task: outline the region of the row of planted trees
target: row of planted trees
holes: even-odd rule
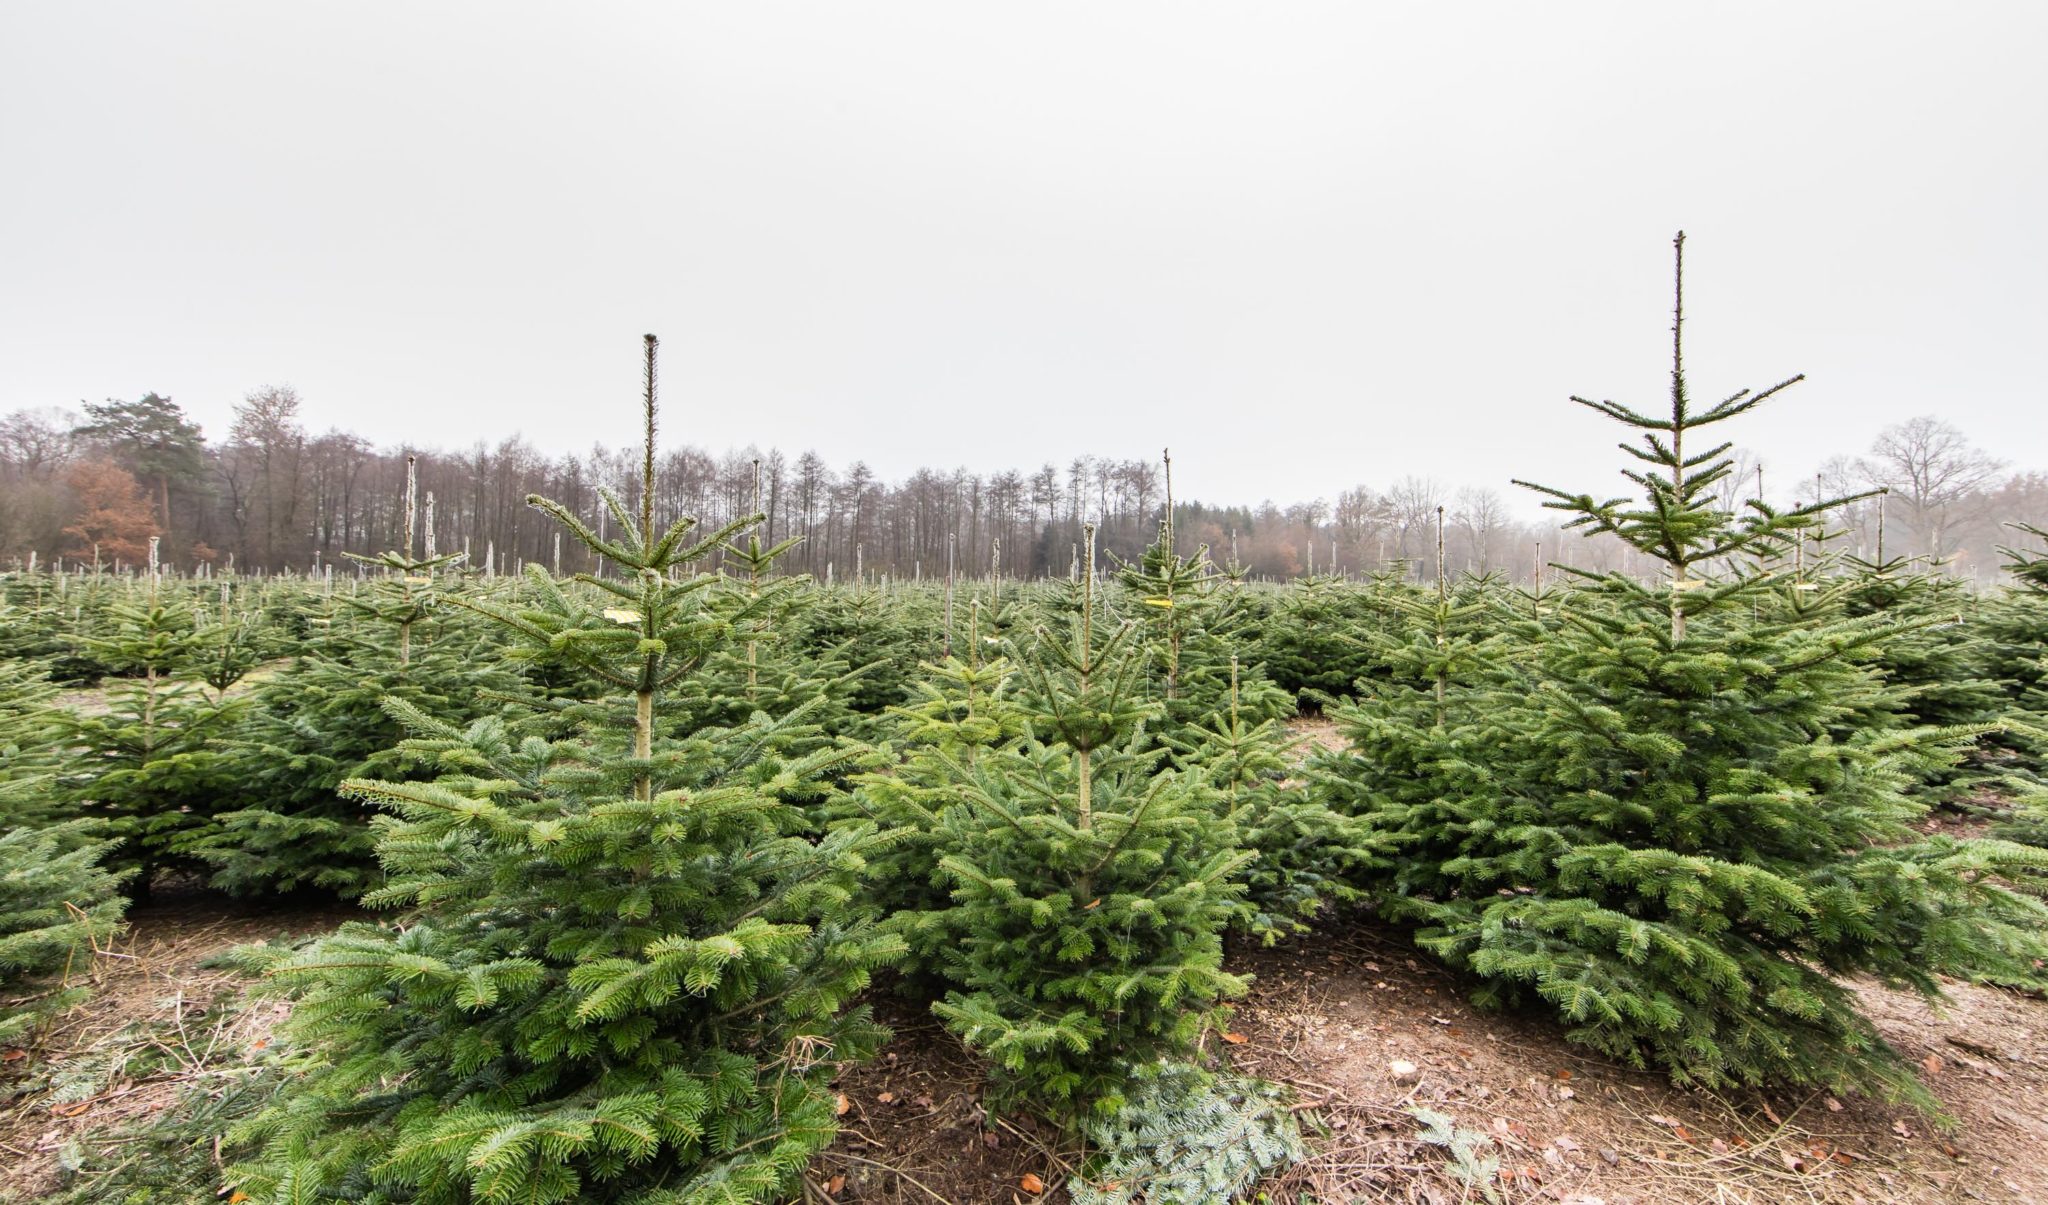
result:
[[[533,502],[609,568],[603,576],[478,583],[405,546],[362,595],[283,603],[262,630],[287,631],[297,656],[251,690],[227,690],[259,658],[249,621],[153,594],[115,610],[84,650],[131,674],[108,715],[58,721],[25,677],[8,712],[11,859],[52,869],[87,906],[25,927],[47,953],[116,922],[109,869],[143,878],[183,858],[231,889],[332,889],[397,912],[302,949],[249,956],[298,1001],[271,1097],[228,1133],[227,1187],[259,1200],[696,1202],[779,1199],[835,1131],[831,1075],[883,1036],[861,1000],[885,971],[987,1060],[995,1105],[1044,1111],[1084,1131],[1098,1155],[1072,1188],[1082,1200],[1222,1200],[1300,1149],[1278,1091],[1228,1073],[1202,1054],[1246,982],[1226,966],[1225,936],[1284,941],[1344,905],[1369,904],[1469,978],[1481,1003],[1552,1010],[1575,1041],[1692,1084],[1822,1085],[1935,1103],[1859,1011],[1843,980],[1861,973],[1938,994],[1938,974],[2042,988],[2048,859],[2022,801],[2040,761],[2046,560],[2015,553],[2020,586],[1971,610],[1916,566],[1828,558],[1824,505],[1730,515],[1712,505],[1727,449],[1698,439],[1778,390],[1696,407],[1686,392],[1679,310],[1669,413],[1587,403],[1643,433],[1631,500],[1544,491],[1581,526],[1618,537],[1670,567],[1664,585],[1579,574],[1545,591],[1476,580],[1255,589],[1168,529],[1110,581],[913,591],[834,590],[782,575],[746,519],[708,533],[655,516],[654,341],[648,340],[642,505],[609,502],[604,527],[543,499]],[[1329,707],[1348,743],[1299,766],[1280,724],[1300,692]],[[2004,838],[1925,837],[1916,826],[1934,803],[2000,809]],[[740,573],[693,572],[715,550]]]

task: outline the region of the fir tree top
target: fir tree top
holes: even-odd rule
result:
[[[1686,447],[1689,434],[1747,412],[1805,378],[1800,373],[1758,392],[1745,387],[1704,410],[1696,409],[1689,392],[1683,356],[1684,299],[1683,280],[1685,234],[1675,236],[1674,297],[1669,415],[1651,415],[1611,400],[1594,401],[1574,394],[1571,400],[1642,432],[1642,448],[1623,441],[1618,447],[1648,467],[1622,471],[1642,492],[1640,496],[1603,499],[1517,479],[1515,483],[1551,497],[1543,506],[1578,516],[1564,526],[1613,535],[1668,566],[1671,576],[1670,614],[1673,640],[1683,639],[1686,614],[1712,603],[1685,603],[1681,595],[1697,577],[1693,570],[1704,563],[1747,552],[1768,553],[1794,531],[1814,525],[1817,515],[1870,493],[1810,503],[1779,511],[1760,498],[1748,500],[1741,516],[1720,509],[1711,490],[1734,470],[1731,441],[1723,441],[1703,451]]]

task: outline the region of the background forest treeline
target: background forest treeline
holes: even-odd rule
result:
[[[552,455],[517,436],[461,451],[379,447],[349,431],[308,432],[294,390],[268,387],[245,398],[225,439],[210,441],[168,397],[19,411],[0,419],[0,563],[136,563],[157,534],[172,565],[305,572],[401,544],[406,456],[416,456],[421,488],[433,497],[430,538],[441,553],[464,551],[477,568],[508,573],[529,560],[570,572],[589,570],[588,556],[523,504],[532,492],[555,497],[580,514],[599,515],[598,489],[609,487],[633,504],[639,451],[631,447]],[[1131,561],[1153,540],[1168,497],[1162,461],[1079,456],[1064,464],[987,475],[924,468],[897,482],[882,481],[863,461],[836,469],[817,454],[742,449],[719,456],[688,446],[664,454],[658,510],[698,515],[711,524],[761,510],[769,539],[804,537],[784,566],[819,576],[943,576],[950,558],[961,575],[1066,576],[1075,561],[1083,522],[1096,522],[1103,552]],[[1555,525],[1520,521],[1498,492],[1409,476],[1382,488],[1361,484],[1330,500],[1226,506],[1174,499],[1176,529],[1257,577],[1435,571],[1437,508],[1445,509],[1444,558],[1452,572],[1494,572],[1527,581],[1540,561],[1647,574],[1639,554],[1614,539],[1561,538]],[[1885,430],[1864,455],[1834,457],[1806,490],[1767,480],[1752,458],[1721,485],[1728,509],[1760,494],[1778,503],[1885,486],[1891,493],[1838,511],[1839,549],[1874,556],[1882,530],[1886,554],[1938,557],[1960,576],[1991,580],[2005,523],[2048,523],[2048,472],[2009,469],[1942,420],[1923,416]]]

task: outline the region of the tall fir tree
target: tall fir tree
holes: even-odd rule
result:
[[[390,810],[378,843],[390,880],[369,902],[411,907],[403,927],[353,926],[272,971],[301,995],[289,1033],[305,1050],[285,1099],[232,1134],[243,1154],[229,1180],[256,1201],[725,1203],[779,1199],[836,1129],[828,1080],[836,1063],[871,1051],[880,1031],[850,999],[902,951],[859,900],[867,852],[886,841],[862,825],[813,834],[806,805],[845,772],[856,751],[828,748],[793,758],[776,752],[777,733],[801,717],[690,731],[665,721],[668,694],[736,636],[729,615],[710,601],[711,578],[684,572],[757,515],[691,544],[692,519],[658,527],[654,515],[655,339],[646,338],[645,444],[638,515],[605,494],[618,535],[607,539],[555,502],[529,498],[612,569],[560,587],[532,568],[533,595],[515,604],[471,601],[527,649],[573,659],[612,692],[592,699],[535,699],[534,723],[518,727],[492,716],[461,730],[395,703],[419,733],[412,750],[442,768],[435,782],[349,781],[345,790]]]
[[[1845,727],[1844,718],[1880,712],[1887,685],[1864,661],[1890,631],[1883,618],[1838,619],[1840,586],[1824,587],[1795,610],[1754,605],[1782,579],[1744,564],[1811,525],[1830,501],[1780,511],[1753,500],[1740,517],[1716,508],[1713,487],[1732,470],[1727,443],[1701,448],[1700,429],[1747,412],[1800,379],[1696,409],[1684,375],[1681,235],[1669,413],[1654,416],[1613,402],[1577,401],[1643,434],[1643,446],[1622,445],[1643,467],[1624,471],[1641,495],[1607,500],[1534,485],[1577,527],[1618,538],[1665,567],[1663,583],[1589,574],[1568,615],[1481,704],[1492,718],[1452,773],[1439,773],[1433,810],[1391,809],[1384,818],[1402,847],[1379,884],[1383,907],[1419,924],[1419,944],[1480,979],[1479,1002],[1541,1001],[1568,1023],[1570,1038],[1635,1065],[1657,1064],[1682,1083],[1824,1085],[1932,1102],[1902,1058],[1884,1042],[1841,980],[1858,972],[1938,996],[1940,973],[2038,982],[2045,911],[2015,886],[2048,872],[2040,852],[2001,842],[1923,838],[1910,826],[1925,808],[1905,793],[1918,772],[1956,757],[1975,729]]]

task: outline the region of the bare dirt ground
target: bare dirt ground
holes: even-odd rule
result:
[[[1322,715],[1310,717],[1299,717],[1288,722],[1287,727],[1294,736],[1293,755],[1304,758],[1322,750],[1344,748],[1345,741],[1334,720]]]
[[[238,1008],[246,979],[232,970],[208,968],[204,963],[236,945],[323,932],[362,914],[348,906],[240,906],[210,893],[162,890],[158,902],[132,910],[129,929],[94,958],[92,998],[53,1024],[29,1049],[0,1050],[0,1200],[37,1201],[55,1185],[66,1148],[111,1140],[120,1126],[169,1109],[192,1088],[233,1074],[231,1065],[265,1043],[286,1010],[280,1003]]]
[[[1288,949],[1255,953],[1242,963],[1260,977],[1237,1025],[1249,1040],[1236,1053],[1239,1067],[1294,1085],[1304,1098],[1322,1102],[1330,1137],[1280,1187],[1309,1189],[1319,1200],[1456,1200],[1462,1195],[1440,1156],[1420,1170],[1407,1107],[1422,1104],[1485,1136],[1500,1165],[1494,1188],[1507,1200],[1660,1201],[2048,1201],[2048,1046],[2048,1002],[1967,984],[1949,984],[1950,1003],[1940,1012],[1915,996],[1866,985],[1860,993],[1887,1040],[1926,1069],[1926,1081],[1954,1117],[1950,1132],[1903,1106],[1816,1095],[1722,1097],[1687,1091],[1568,1046],[1549,1019],[1477,1014],[1452,976],[1417,956],[1401,935],[1363,921],[1334,927]],[[1415,1083],[1389,1069],[1395,1059],[1416,1065]]]
[[[1940,1012],[1914,996],[1867,985],[1861,994],[1888,1041],[1928,1070],[1927,1081],[1955,1119],[1951,1131],[1905,1107],[1829,1095],[1724,1097],[1675,1089],[1667,1080],[1576,1051],[1545,1018],[1477,1014],[1450,975],[1417,956],[1398,932],[1354,918],[1280,950],[1236,950],[1233,964],[1258,976],[1232,1027],[1243,1043],[1211,1042],[1238,1069],[1293,1086],[1314,1133],[1310,1160],[1262,1189],[1271,1203],[1427,1202],[1501,1201],[1621,1205],[1672,1202],[2048,1202],[2048,1002],[1966,984],[1950,984],[1951,1002]],[[1065,1201],[1064,1184],[1085,1153],[1048,1127],[1017,1116],[984,1122],[979,1066],[945,1032],[910,1007],[885,1000],[883,1015],[897,1030],[881,1059],[842,1074],[846,1131],[810,1176],[814,1202],[957,1202]],[[1440,1148],[1421,1141],[1416,1106],[1445,1115],[1498,1170],[1467,1182]],[[1045,1191],[1026,1192],[1029,1176]]]

